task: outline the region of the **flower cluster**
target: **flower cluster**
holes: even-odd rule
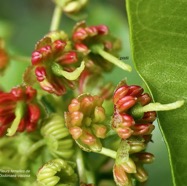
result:
[[[40,107],[38,103],[37,103],[35,99],[36,95],[36,90],[29,86],[23,87],[25,86],[19,86],[21,87],[16,87],[12,89],[9,93],[0,92],[0,136],[3,136],[7,130],[8,129],[9,130],[8,135],[13,135],[16,131],[18,132],[22,132],[26,130],[26,131],[31,132],[35,130],[40,117]]]
[[[102,145],[99,138],[106,138],[107,128],[105,121],[106,121],[105,109],[102,107],[103,99],[97,96],[92,96],[87,94],[83,94],[77,98],[72,100],[68,108],[68,112],[65,113],[65,116],[66,124],[68,128],[70,133],[77,143],[81,148],[87,151],[100,151],[102,147]]]
[[[71,72],[75,70],[77,66],[79,60],[78,59],[78,54],[74,51],[71,50],[71,47],[66,34],[63,32],[52,32],[45,37],[40,41],[38,42],[36,46],[36,50],[32,53],[32,64],[35,68],[35,74],[37,79],[40,84],[41,88],[50,93],[53,93],[57,95],[61,95],[65,93],[67,87],[73,88],[74,86],[74,82],[69,79],[66,75],[69,72]],[[56,74],[60,70],[62,74],[63,75]],[[57,70],[53,70],[56,69],[57,67]]]
[[[114,110],[113,121],[112,125],[113,127],[121,138],[124,139],[131,137],[131,135],[140,136],[145,136],[150,135],[154,128],[153,122],[156,118],[156,113],[155,111],[151,111],[143,113],[139,116],[134,116],[132,110],[132,108],[136,106],[136,105],[141,107],[146,105],[151,102],[151,97],[146,93],[142,93],[145,91],[140,86],[134,85],[129,86],[124,82],[122,82],[117,88],[114,94],[113,100],[114,104]]]
[[[104,25],[91,26],[87,26],[85,22],[83,21],[76,24],[73,30],[73,33],[72,37],[74,48],[78,51],[84,54],[87,58],[87,63],[86,67],[91,71],[98,72],[96,73],[100,73],[103,71],[110,71],[113,67],[113,65],[107,60],[103,58],[99,52],[95,50],[95,47],[101,47],[104,51],[108,52],[113,55],[116,56],[121,46],[120,41],[117,39],[111,36],[108,27]]]
[[[123,80],[118,86],[114,93],[113,99],[114,105],[114,113],[112,122],[112,126],[122,140],[121,146],[118,151],[120,151],[120,148],[124,151],[123,149],[127,149],[125,153],[122,154],[128,154],[125,160],[119,156],[116,160],[113,171],[115,180],[117,185],[121,186],[128,185],[132,185],[131,181],[131,177],[135,178],[140,182],[145,182],[148,177],[146,172],[142,164],[153,162],[154,158],[152,154],[145,152],[144,151],[148,142],[151,141],[151,132],[153,131],[154,127],[153,123],[156,118],[156,112],[154,111],[145,112],[141,111],[137,114],[135,111],[136,109],[140,109],[151,102],[151,97],[147,93],[143,93],[144,91],[142,87],[135,85],[128,86]]]

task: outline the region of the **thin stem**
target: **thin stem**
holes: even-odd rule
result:
[[[11,56],[10,56],[12,60],[13,60],[21,62],[25,62],[30,63],[31,62],[31,58],[27,56],[24,56],[12,54]]]
[[[20,102],[18,102],[16,106],[15,113],[15,118],[13,122],[12,123],[10,128],[8,128],[7,133],[6,135],[9,136],[13,136],[16,132],[20,123],[21,120],[24,114],[24,103]]]
[[[60,23],[60,21],[62,13],[62,8],[60,6],[56,5],[54,11],[51,23],[50,30],[50,31],[54,31],[58,30]]]
[[[117,152],[110,149],[109,149],[102,147],[102,150],[97,153],[99,153],[112,158],[115,159],[116,159]]]
[[[158,102],[154,103],[149,103],[149,104],[142,107],[142,106],[133,107],[131,111],[133,116],[140,116],[142,113],[152,111],[163,111],[172,110],[176,109],[180,107],[184,104],[184,100],[180,100],[172,103],[166,104],[156,103]]]
[[[132,72],[130,71],[132,71],[132,67],[130,65],[126,64],[114,56],[107,52],[103,50],[103,47],[99,45],[95,45],[91,47],[92,52],[98,54],[111,63],[112,63],[122,69],[126,71]]]
[[[78,172],[80,180],[80,182],[86,183],[87,182],[87,178],[85,172],[85,167],[84,163],[83,156],[82,152],[80,148],[77,148],[76,153],[76,160]]]

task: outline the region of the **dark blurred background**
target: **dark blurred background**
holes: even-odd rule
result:
[[[54,8],[54,3],[50,0],[0,0],[0,37],[5,38],[7,47],[14,53],[20,54],[26,56],[30,56],[37,41],[43,37],[49,30]],[[105,24],[110,28],[112,34],[118,37],[122,40],[123,48],[120,54],[121,57],[129,57],[125,61],[133,66],[131,53],[130,50],[128,25],[125,8],[125,0],[90,0],[86,9],[86,11],[82,16],[87,21],[88,25]],[[156,158],[155,162],[147,167],[149,175],[149,179],[146,185],[151,186],[172,186],[171,177],[167,151],[162,137],[158,128],[157,123],[155,123],[156,127],[153,136],[153,143],[149,145],[148,151],[154,154]],[[22,75],[27,65],[22,62],[16,61],[11,61],[10,67],[6,71],[5,75],[0,78],[0,85],[6,90],[10,90],[11,87],[21,83]],[[129,84],[137,84],[142,85],[142,82],[134,69],[132,73],[126,73],[120,69],[116,68],[112,74],[106,76],[107,80],[111,80],[116,84],[121,80],[127,77]],[[62,17],[60,28],[71,34],[71,31],[76,21],[69,18],[64,14]]]

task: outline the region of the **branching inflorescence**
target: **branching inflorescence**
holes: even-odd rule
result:
[[[112,159],[113,179],[118,186],[132,186],[139,182],[145,182],[149,176],[142,165],[152,163],[154,159],[154,155],[145,151],[148,143],[152,141],[152,132],[155,128],[153,123],[157,115],[155,111],[173,109],[180,107],[184,101],[179,101],[174,104],[163,105],[151,103],[152,99],[148,93],[144,93],[143,88],[137,85],[128,85],[126,81],[121,81],[116,87],[110,82],[105,83],[103,74],[112,72],[115,65],[123,70],[131,72],[131,66],[123,62],[118,59],[118,53],[121,47],[120,40],[111,35],[109,29],[106,25],[87,26],[85,21],[76,23],[70,35],[58,29],[61,13],[71,15],[76,13],[86,6],[87,0],[54,0],[56,6],[50,30],[41,40],[37,42],[31,57],[31,63],[23,77],[23,83],[16,87],[7,93],[0,89],[0,135],[2,139],[0,143],[0,147],[4,150],[7,157],[3,163],[6,168],[6,161],[9,169],[13,169],[9,163],[9,157],[14,157],[11,162],[14,164],[19,160],[18,156],[12,154],[14,148],[21,158],[19,165],[25,168],[35,170],[34,165],[39,168],[38,172],[32,172],[32,177],[29,181],[29,184],[52,186],[59,185],[100,185],[101,177],[97,173],[103,174],[100,169],[107,162],[96,158],[93,163],[92,157],[98,157],[104,155],[106,160]],[[9,63],[9,53],[4,46],[2,39],[0,42],[0,73],[4,73]],[[15,180],[16,185],[25,185],[19,180]],[[11,151],[7,148],[6,144],[11,144]],[[24,149],[22,143],[26,145]],[[108,169],[112,172],[111,167]],[[15,139],[14,143],[11,142]]]

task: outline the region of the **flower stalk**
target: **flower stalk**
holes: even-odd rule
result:
[[[91,48],[92,52],[96,54],[98,54],[103,57],[103,58],[107,60],[111,63],[126,71],[130,72],[132,71],[132,67],[129,65],[124,63],[120,60],[114,56],[107,52],[102,49],[104,48],[100,45],[93,45]]]
[[[62,8],[58,5],[56,5],[54,11],[51,23],[50,30],[50,31],[54,31],[58,30],[60,23],[62,12]]]

